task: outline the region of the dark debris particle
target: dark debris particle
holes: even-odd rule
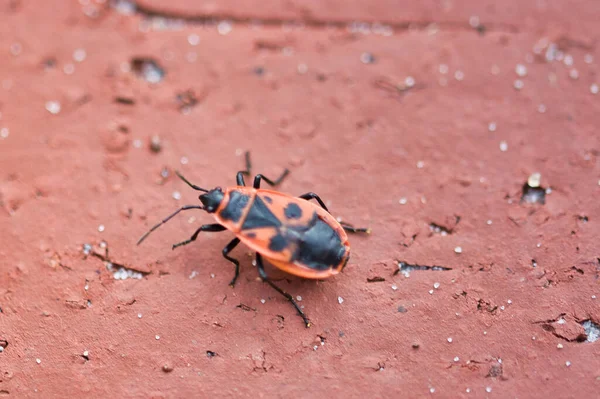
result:
[[[490,368],[486,377],[491,378],[495,378],[502,377],[503,375],[503,369],[501,364],[493,364]]]
[[[9,342],[8,341],[4,339],[0,339],[0,346],[2,349],[3,351],[9,344]]]
[[[158,83],[163,80],[166,73],[164,69],[159,64],[156,60],[148,57],[134,57],[131,61],[131,69],[136,75],[150,83]]]
[[[532,187],[526,182],[523,186],[522,190],[521,203],[525,202],[526,203],[534,203],[545,204],[546,189],[542,187]]]
[[[374,276],[376,277],[368,278],[367,277],[367,282],[371,283],[374,282],[384,282],[385,280],[385,278],[378,276]]]
[[[207,357],[210,358],[216,357],[218,355],[217,353],[213,351],[207,350],[206,353]]]
[[[242,310],[247,312],[251,311],[255,311],[258,310],[242,303],[241,303],[235,307],[238,308],[242,309]]]
[[[413,343],[412,346],[413,350],[414,348],[415,350],[420,348],[420,344],[416,343]]]
[[[407,311],[407,310],[404,306],[400,305],[397,309],[399,313],[406,313]]]
[[[196,94],[192,89],[189,89],[184,91],[176,93],[176,101],[178,105],[179,110],[183,112],[189,112],[192,108],[198,104],[200,100]]]
[[[345,333],[343,331],[339,331],[338,336],[341,338],[345,336]]]
[[[588,216],[584,215],[578,215],[578,220],[584,223],[587,223],[589,220]]]
[[[114,101],[119,104],[126,105],[135,105],[135,99],[127,97],[122,96],[118,96],[114,98]]]
[[[49,58],[44,59],[42,63],[42,66],[46,69],[51,69],[55,68],[57,63],[56,58],[52,57],[47,57]]]
[[[162,142],[159,135],[153,135],[150,140],[150,142],[149,146],[151,151],[155,153],[159,153],[162,149]]]
[[[372,64],[376,62],[376,58],[372,53],[368,52],[365,52],[361,54],[360,59],[362,63],[367,64]]]
[[[166,373],[169,373],[173,371],[174,369],[172,365],[168,364],[164,364],[162,367],[162,371]]]
[[[265,72],[265,68],[261,66],[256,66],[258,67],[253,68],[253,73],[258,76],[263,76]]]

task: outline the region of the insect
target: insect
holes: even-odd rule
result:
[[[241,242],[256,252],[256,265],[261,279],[286,298],[294,307],[308,328],[312,324],[290,294],[278,287],[268,276],[264,268],[263,259],[285,272],[307,279],[322,279],[338,274],[347,264],[351,252],[346,232],[359,233],[371,233],[367,228],[356,228],[348,224],[338,222],[329,212],[325,204],[317,194],[310,192],[297,197],[272,190],[260,188],[262,180],[275,188],[290,173],[287,168],[276,181],[259,174],[255,175],[252,187],[246,187],[243,175],[251,176],[251,166],[250,155],[246,152],[246,170],[238,172],[236,176],[236,186],[223,189],[219,187],[209,190],[200,187],[191,183],[177,171],[178,177],[195,190],[204,192],[198,197],[202,205],[185,205],[154,226],[138,240],[138,246],[148,235],[182,211],[193,209],[201,209],[214,216],[217,222],[200,226],[189,239],[172,245],[172,249],[189,244],[197,239],[200,232],[220,232],[228,229],[237,236],[222,249],[223,257],[235,265],[235,272],[229,286],[234,286],[239,276],[240,264],[238,260],[228,254]],[[317,204],[309,200],[316,200]]]

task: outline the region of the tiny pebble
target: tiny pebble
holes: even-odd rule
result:
[[[214,279],[215,278],[215,274],[213,272],[212,274],[211,272],[210,277]]]
[[[418,169],[419,168],[420,169],[424,167],[424,161],[418,161],[416,165]]]
[[[182,199],[181,198],[181,193],[177,191],[174,191],[172,195],[173,199],[178,200]]]
[[[137,317],[141,319],[142,317],[142,313],[138,313]]]
[[[345,301],[344,300],[341,296],[338,296],[338,303],[341,304]]]
[[[522,80],[518,79],[514,81],[514,88],[517,90],[521,90],[524,86],[524,82]]]
[[[495,132],[497,128],[497,126],[495,122],[490,122],[488,126],[488,130],[491,132]]]
[[[217,30],[220,35],[226,35],[228,34],[233,30],[231,22],[227,21],[220,21],[217,26]]]
[[[157,334],[155,337],[156,340],[159,340],[160,338],[159,334],[158,336]]]
[[[48,101],[45,106],[46,110],[52,114],[57,114],[60,112],[61,108],[61,106],[59,102],[57,101]]]
[[[454,362],[458,362],[459,361],[459,357],[457,355],[454,359]]]
[[[508,299],[507,302],[508,304],[512,304],[512,300],[510,299]]]
[[[570,78],[575,80],[578,79],[579,75],[579,73],[577,69],[571,69],[569,72],[569,74]]]
[[[447,74],[449,70],[449,68],[447,64],[440,64],[439,67],[439,72],[442,74]]]
[[[105,230],[105,226],[103,225],[99,225],[98,227],[98,231],[101,232],[103,232]]]
[[[88,357],[89,355],[89,351],[85,350],[83,353],[84,358],[85,357]]]
[[[264,303],[265,305],[266,301],[265,299],[261,299],[260,301],[263,305]]]
[[[142,141],[140,139],[137,139],[133,140],[133,146],[136,148],[141,148],[142,146]]]
[[[432,295],[434,292],[434,290],[429,290],[429,294]]]
[[[540,248],[542,244],[540,243],[538,243],[537,242],[536,247]]]
[[[480,26],[480,19],[478,16],[474,15],[469,18],[469,23],[471,27],[476,28]]]
[[[193,46],[199,45],[200,39],[199,35],[195,34],[189,34],[187,40],[188,38],[188,43]]]
[[[77,62],[81,62],[85,60],[86,56],[87,55],[85,50],[83,49],[76,49],[73,54],[73,59]]]
[[[401,197],[403,198],[400,198],[399,202],[400,204],[405,205],[407,202],[407,198],[405,197]],[[598,183],[600,186],[600,179]]]
[[[558,345],[557,343],[557,348],[560,349],[564,348],[563,347],[563,346],[560,342]]]
[[[516,74],[520,77],[523,77],[527,75],[527,69],[525,65],[521,64],[517,64],[516,68],[515,69]]]
[[[462,71],[458,70],[456,70],[454,76],[457,81],[462,81],[464,78],[464,73]]]
[[[302,301],[302,298],[299,294],[296,298],[297,301]]]
[[[4,350],[4,347],[2,346],[0,346],[0,352],[1,354]]]
[[[430,388],[429,392],[430,390],[430,393],[434,393],[435,392],[435,388],[431,387],[433,388]]]
[[[593,56],[590,54],[586,54],[584,57],[584,62],[588,64],[591,64],[593,61]]]
[[[487,220],[486,224],[487,222],[487,225],[491,225],[492,224],[492,220]]]
[[[0,138],[4,139],[8,138],[9,134],[9,129],[5,127],[0,129]]]
[[[306,74],[308,71],[308,66],[306,64],[302,63],[297,66],[297,72],[300,74]]]
[[[590,92],[593,94],[598,94],[599,90],[600,92],[600,87],[595,83],[590,86]]]
[[[466,388],[466,393],[470,393],[471,391],[471,389],[470,388]]]
[[[408,87],[413,87],[415,84],[415,79],[413,77],[409,76],[405,78],[405,85]]]
[[[392,290],[397,290],[398,289],[397,285],[394,284],[391,286]]]
[[[572,66],[573,64],[573,57],[570,55],[566,55],[563,61],[566,66]]]
[[[436,284],[435,282],[433,286],[436,290],[437,289],[440,287],[440,283],[439,282],[436,282]]]
[[[450,337],[448,337],[447,340],[450,344],[451,343],[453,342],[453,339]]]
[[[68,63],[66,64],[65,64],[63,68],[63,72],[67,75],[71,75],[75,72],[75,68],[74,64]]]
[[[486,387],[486,392],[489,393],[493,390],[492,389],[491,387]]]
[[[541,181],[541,174],[538,172],[537,172],[530,175],[527,182],[528,186],[534,188],[540,187]]]
[[[565,364],[568,368],[569,367],[571,366],[571,362],[570,361],[566,361]]]
[[[462,253],[462,248],[460,246],[456,246],[458,247],[455,247],[454,252],[458,254]]]
[[[41,359],[37,358],[36,361],[37,364],[40,364],[41,363]]]
[[[592,299],[596,299],[596,295],[592,295],[591,297]]]
[[[506,152],[508,149],[508,143],[505,141],[501,141],[499,146],[501,151],[504,152]]]
[[[189,161],[187,157],[181,157],[180,162],[183,166],[184,165],[188,164]]]

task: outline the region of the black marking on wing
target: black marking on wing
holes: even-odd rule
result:
[[[267,196],[265,196],[263,197],[266,202],[270,204],[272,204],[273,201],[271,197]]]
[[[246,217],[242,225],[242,230],[248,229],[252,229],[262,227],[280,227],[281,223],[273,213],[269,209],[263,200],[258,196],[256,196]]]
[[[247,234],[246,232],[246,237],[251,238],[256,238],[257,236],[258,235],[254,232],[248,232]]]
[[[302,217],[302,209],[295,203],[292,202],[288,204],[284,210],[284,213],[287,219],[298,219]]]
[[[232,191],[230,194],[230,198],[228,203],[226,207],[221,211],[220,215],[222,219],[226,220],[230,220],[234,222],[238,222],[243,214],[244,209],[247,205],[249,201],[250,197],[237,191]]]
[[[269,245],[268,249],[275,252],[279,252],[281,251],[287,247],[289,241],[284,236],[279,233],[278,234],[274,236],[270,239]]]
[[[302,263],[308,267],[317,270],[326,270],[339,265],[343,258],[346,251],[337,232],[330,226],[322,220],[319,217],[310,228],[302,232],[300,240],[298,242],[299,246],[293,257],[293,260]]]

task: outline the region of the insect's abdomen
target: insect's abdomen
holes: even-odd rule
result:
[[[293,260],[299,262],[312,269],[319,270],[325,270],[341,266],[348,250],[342,242],[338,233],[330,226],[321,219],[317,218],[316,222],[307,230],[302,233],[298,248]]]

